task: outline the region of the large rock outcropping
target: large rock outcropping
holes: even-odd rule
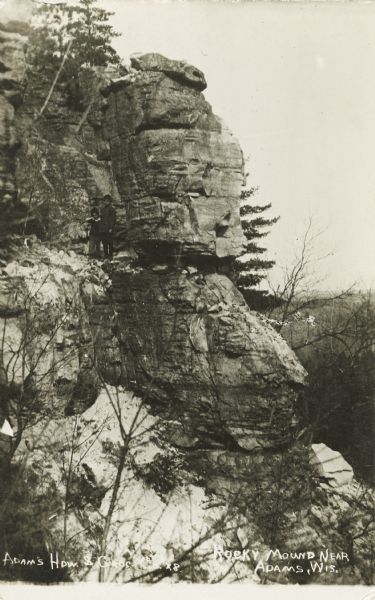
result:
[[[200,91],[206,86],[203,73],[188,65],[167,59],[156,54],[133,57],[132,64],[134,69],[129,76],[115,82],[105,90],[109,105],[105,118],[105,128],[111,147],[112,163],[122,200],[126,209],[125,233],[127,240],[138,249],[154,253],[161,249],[166,255],[179,254],[215,256],[221,258],[238,255],[242,251],[243,237],[240,221],[238,201],[243,181],[243,158],[239,144],[216,116]]]
[[[36,235],[44,241],[50,241],[82,247],[86,235],[85,220],[92,200],[110,192],[116,201],[119,197],[112,173],[108,145],[104,139],[101,127],[103,99],[99,92],[100,88],[108,84],[114,72],[104,72],[100,67],[77,75],[75,79],[65,83],[58,79],[52,90],[52,82],[42,68],[32,70],[28,67],[28,40],[35,4],[30,0],[7,0],[1,5],[0,40],[0,206],[2,216],[0,227],[0,238],[9,238],[10,234]]]
[[[248,306],[228,276],[232,259],[242,252],[243,237],[239,217],[239,202],[243,177],[243,157],[238,143],[202,95],[207,83],[198,68],[154,54],[134,56],[128,76],[110,81],[109,73],[86,72],[69,84],[59,81],[41,115],[48,89],[42,73],[25,73],[24,48],[26,26],[13,22],[0,30],[4,57],[1,70],[0,129],[0,201],[14,215],[18,205],[28,221],[2,267],[0,281],[0,351],[1,420],[11,424],[15,435],[0,435],[1,454],[24,470],[22,491],[34,494],[26,507],[41,532],[37,548],[45,558],[47,549],[78,560],[67,577],[119,581],[157,581],[166,575],[159,562],[181,561],[180,579],[203,581],[235,580],[288,581],[289,572],[264,576],[258,574],[253,560],[228,570],[228,564],[212,558],[212,544],[256,552],[261,559],[276,539],[288,550],[337,545],[346,550],[335,498],[329,489],[314,485],[308,465],[308,448],[293,444],[300,392],[306,374],[285,341]],[[103,267],[70,250],[84,235],[84,220],[95,196],[108,192],[114,196],[118,216],[117,253],[112,263]],[[0,539],[3,551],[16,530],[13,552],[21,552],[36,540],[22,539],[24,523],[14,523],[12,510],[3,524],[7,534]],[[339,507],[347,515],[355,489]],[[13,478],[9,463],[1,465],[4,477]],[[105,569],[96,561],[99,554],[105,555]],[[125,570],[118,565],[129,555],[131,559]],[[95,560],[89,565],[80,562],[83,555]],[[327,571],[325,581],[338,582]],[[272,484],[277,483],[278,494],[272,495]]]
[[[279,447],[291,442],[298,390],[304,382],[305,372],[282,338],[268,325],[260,321],[255,314],[250,312],[242,296],[226,276],[215,273],[204,274],[176,269],[163,273],[144,269],[138,273],[114,272],[113,277],[113,301],[116,312],[120,346],[124,357],[124,382],[164,408],[170,418],[181,421],[181,429],[176,439],[182,439],[181,434],[195,440],[198,445],[209,446],[213,444],[238,445],[247,450],[257,447]]]
[[[226,275],[220,273],[221,266],[242,252],[243,236],[240,223],[239,205],[243,174],[243,158],[238,142],[215,115],[200,91],[206,86],[203,74],[192,66],[154,54],[133,57],[131,73],[104,89],[108,104],[105,112],[104,127],[109,141],[114,172],[126,213],[126,221],[120,233],[122,240],[138,252],[145,266],[133,269],[119,265],[112,275],[113,288],[112,301],[116,317],[120,350],[123,357],[121,382],[143,394],[170,418],[182,423],[176,437],[193,440],[199,445],[239,446],[247,451],[259,447],[281,447],[291,441],[296,409],[297,391],[304,381],[304,371],[282,338],[249,310],[243,298]]]

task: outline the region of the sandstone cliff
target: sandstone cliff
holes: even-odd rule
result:
[[[112,163],[126,213],[125,233],[128,240],[138,248],[154,254],[167,246],[166,254],[212,255],[221,258],[238,255],[242,250],[243,236],[240,224],[238,203],[243,179],[243,162],[242,153],[238,143],[214,114],[200,91],[206,86],[203,74],[196,69],[157,55],[146,55],[132,59],[134,72],[108,87],[105,92],[109,105],[105,115],[105,128],[110,142]]]
[[[34,543],[44,558],[56,550],[78,564],[61,572],[61,579],[143,580],[155,582],[167,576],[188,581],[246,580],[265,581],[299,581],[287,572],[257,570],[256,566],[276,544],[286,552],[335,546],[345,552],[354,525],[348,516],[354,499],[363,499],[360,487],[346,479],[338,492],[326,480],[319,483],[309,465],[309,449],[296,441],[299,405],[306,374],[285,341],[249,307],[226,274],[232,259],[240,254],[243,240],[239,216],[239,200],[243,176],[243,155],[238,143],[204,99],[205,77],[196,67],[154,54],[133,57],[128,76],[113,80],[108,73],[85,73],[74,83],[81,102],[72,106],[72,88],[58,84],[41,114],[48,91],[42,73],[25,73],[26,26],[11,25],[0,31],[5,64],[1,77],[1,202],[15,227],[2,232],[6,257],[1,270],[0,318],[2,343],[0,356],[1,416],[13,427],[13,436],[0,433],[3,481],[10,483],[16,472],[19,498],[30,499],[24,512],[9,511],[9,499],[3,491],[4,518],[1,551],[24,552]],[[104,265],[88,259],[84,248],[84,220],[93,197],[111,191],[119,217],[116,260]],[[340,574],[328,570],[319,576],[322,582],[362,581],[369,564],[358,541],[358,565],[332,558]],[[214,545],[256,553],[232,567],[212,554]],[[33,578],[23,571],[2,569],[2,578]],[[355,516],[366,529],[366,516],[361,508]],[[168,573],[164,564],[174,562],[180,566]]]

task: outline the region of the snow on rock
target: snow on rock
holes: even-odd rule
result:
[[[332,487],[341,487],[352,483],[353,477],[353,469],[345,460],[339,452],[333,450],[321,442],[320,444],[312,444],[310,454],[310,461],[320,476],[327,480]]]
[[[51,514],[47,516],[52,538],[51,548],[60,549],[68,546],[67,553],[74,558],[76,553],[93,564],[88,571],[79,567],[71,572],[73,579],[98,580],[99,559],[105,567],[105,581],[124,581],[141,576],[155,568],[164,568],[166,564],[179,560],[181,555],[201,540],[197,550],[206,553],[213,547],[213,542],[225,544],[222,536],[214,532],[213,525],[223,517],[223,507],[209,508],[210,499],[202,488],[186,480],[179,483],[164,494],[141,476],[142,468],[161,457],[178,478],[178,468],[174,462],[177,450],[167,447],[158,434],[159,419],[150,414],[141,400],[128,391],[106,386],[101,392],[95,404],[81,415],[41,422],[28,431],[27,439],[22,442],[18,450],[19,459],[24,456],[38,478],[36,494],[46,494],[52,489],[57,490],[57,497],[51,504]],[[120,449],[125,446],[127,450],[115,501],[113,495],[119,470]],[[110,521],[109,533],[104,547],[101,539],[105,517],[110,513],[112,504],[114,508]],[[210,577],[214,578],[227,569],[227,565],[213,561]],[[66,543],[65,526],[72,541]],[[125,557],[128,562],[125,567],[121,567]],[[245,564],[242,569],[249,570]]]
[[[39,245],[36,248],[25,253],[24,251],[14,258],[3,270],[6,275],[11,278],[20,278],[24,283],[30,296],[42,304],[57,304],[65,301],[66,297],[78,292],[77,285],[80,281],[90,280],[96,292],[100,291],[104,295],[109,276],[104,274],[96,264],[87,261],[86,256],[80,256],[72,252],[50,250]]]

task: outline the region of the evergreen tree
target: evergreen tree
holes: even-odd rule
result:
[[[259,239],[266,236],[269,232],[268,228],[278,221],[280,217],[266,218],[262,214],[271,208],[272,204],[260,205],[251,204],[250,200],[258,190],[255,186],[243,191],[241,195],[241,201],[240,212],[242,229],[247,240],[247,244],[243,253],[234,263],[234,276],[237,286],[240,290],[251,307],[260,310],[268,305],[271,300],[270,296],[266,290],[255,289],[257,285],[266,277],[266,273],[275,263],[275,261],[262,258],[262,255],[266,252],[266,248],[258,244]]]
[[[64,57],[66,55],[61,79],[67,81],[83,69],[101,66],[105,67],[110,66],[118,67],[121,73],[122,62],[118,54],[111,44],[112,40],[119,35],[108,22],[113,13],[96,6],[98,0],[78,0],[76,4],[43,4],[38,10],[34,26],[31,33],[30,42],[29,61],[31,69],[43,72],[48,76],[53,76],[59,68]]]

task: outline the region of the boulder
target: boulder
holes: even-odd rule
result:
[[[154,71],[164,73],[173,79],[181,81],[185,84],[202,91],[207,87],[206,81],[202,71],[184,61],[173,60],[169,59],[158,53],[149,53],[147,54],[133,54],[131,57],[131,64],[135,69],[143,71]]]
[[[295,404],[298,398],[298,391],[304,384],[305,372],[284,340],[268,325],[260,321],[255,313],[250,311],[242,296],[228,278],[217,273],[192,275],[179,271],[161,273],[145,269],[138,272],[114,272],[112,296],[115,310],[123,365],[122,383],[144,395],[157,411],[181,424],[181,433],[193,438],[198,437],[205,446],[215,442],[245,449],[282,447],[291,441],[295,424]]]
[[[335,488],[341,487],[352,483],[353,479],[353,469],[345,460],[339,452],[333,450],[324,444],[320,443],[318,444],[312,444],[310,454],[310,462],[320,477],[327,481],[329,485]]]

